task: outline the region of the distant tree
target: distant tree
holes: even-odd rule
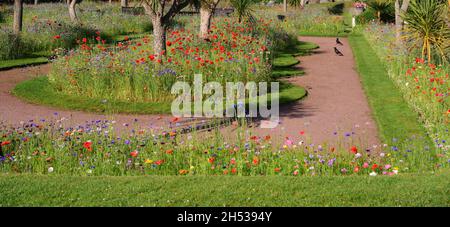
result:
[[[220,0],[200,0],[200,16],[201,20],[200,29],[200,37],[204,38],[204,40],[208,36],[211,24],[212,17],[215,10]]]
[[[154,53],[159,54],[165,53],[166,47],[166,31],[172,20],[179,12],[190,4],[193,0],[143,0],[142,4],[144,8],[147,15],[149,15],[152,22],[153,27],[154,45]]]
[[[14,0],[14,17],[13,26],[13,30],[15,34],[20,34],[20,33],[22,30],[23,9],[23,0]]]
[[[121,7],[128,7],[128,0],[121,0]]]
[[[79,21],[76,11],[76,4],[82,1],[80,0],[67,0],[68,8],[69,12],[69,16],[72,22],[74,23],[78,23]]]

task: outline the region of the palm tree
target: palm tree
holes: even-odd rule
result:
[[[415,46],[421,46],[421,50],[422,58],[425,59],[425,55],[430,63],[432,59],[432,52],[434,51],[440,55],[443,61],[447,60],[447,54],[450,50],[450,29],[447,24],[448,7],[444,0],[411,0],[408,12],[402,17],[406,23],[406,34],[409,40],[415,44]]]
[[[377,18],[379,22],[381,21],[382,13],[386,13],[389,12],[390,8],[392,7],[392,3],[388,0],[376,0],[368,2],[368,6],[374,10],[377,14]]]
[[[303,7],[304,5],[304,0],[288,0],[289,5],[293,6],[294,7]]]
[[[233,6],[238,17],[239,24],[240,23],[241,23],[243,18],[253,18],[252,12],[253,14],[253,10],[251,7],[255,4],[255,0],[230,0],[231,5]]]

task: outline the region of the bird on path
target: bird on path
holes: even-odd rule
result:
[[[344,56],[342,52],[341,52],[335,47],[334,46],[334,50],[336,54],[336,55],[340,56]]]
[[[340,38],[336,38],[336,44],[339,45],[343,45],[343,43],[338,39]]]

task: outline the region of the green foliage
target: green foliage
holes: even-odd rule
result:
[[[328,12],[333,15],[342,15],[344,12],[344,8],[345,4],[343,3],[340,3],[336,4],[328,8]]]
[[[70,49],[76,46],[76,42],[82,38],[95,36],[97,31],[101,33],[104,40],[108,43],[112,40],[114,36],[148,32],[152,30],[152,26],[149,19],[144,15],[136,15],[122,14],[116,4],[101,4],[93,2],[85,1],[78,6],[79,10],[78,14],[81,20],[82,24],[73,25],[68,16],[66,4],[51,3],[34,6],[25,5],[24,16],[24,25],[21,37],[13,42],[11,36],[7,39],[5,33],[10,33],[8,28],[12,26],[11,14],[12,6],[7,6],[0,15],[8,15],[5,19],[4,23],[0,24],[0,43],[5,42],[0,49],[0,59],[12,59],[20,57],[27,57],[40,52],[50,56],[55,48],[61,48]]]
[[[390,23],[394,21],[395,20],[394,13],[394,6],[393,2],[386,0],[372,0],[367,3],[370,9],[371,9],[376,12],[375,13],[376,17],[381,21],[386,23]]]
[[[377,12],[374,10],[370,8],[369,8],[364,11],[364,12],[357,16],[356,15],[356,20],[357,24],[365,24],[370,22],[375,21],[378,19],[377,16]]]
[[[254,6],[255,2],[255,0],[230,0],[230,2],[233,7],[238,18],[238,22],[242,22],[243,19],[249,19],[250,21],[254,20],[254,16],[253,15],[254,11],[252,7]]]
[[[403,17],[403,18],[407,24],[406,28],[407,30],[406,36],[409,42],[413,44],[412,48],[421,48],[421,55],[423,59],[427,58],[428,62],[432,62],[433,52],[438,54],[444,62],[448,61],[450,49],[450,28],[448,25],[448,7],[445,2],[438,0],[412,0],[407,12]]]
[[[8,30],[0,30],[0,60],[2,60],[15,59],[23,56],[23,51],[26,47],[26,46],[20,36],[16,35],[12,31]]]
[[[301,1],[303,0],[288,0],[288,4],[294,7],[300,7],[301,5]],[[306,2],[305,0],[304,2]]]

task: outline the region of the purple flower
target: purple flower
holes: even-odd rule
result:
[[[334,159],[330,159],[327,164],[329,166],[333,166],[334,162],[335,162],[336,158],[332,158]]]

